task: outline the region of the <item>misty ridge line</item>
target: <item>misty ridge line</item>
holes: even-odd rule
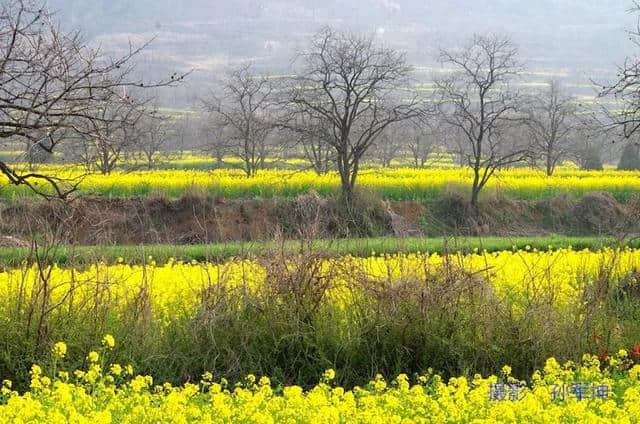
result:
[[[433,55],[426,46],[455,46],[472,33],[490,30],[509,33],[531,60],[531,68],[544,73],[560,73],[564,75],[538,75],[584,82],[607,73],[628,54],[624,31],[634,25],[633,18],[627,13],[631,2],[607,0],[600,1],[546,0],[534,3],[518,0],[504,1],[436,0],[429,3],[413,0],[352,0],[346,8],[335,0],[268,0],[256,1],[246,0],[211,2],[203,0],[194,0],[184,4],[175,4],[165,1],[138,0],[134,3],[118,0],[87,3],[79,0],[50,0],[51,9],[58,11],[63,24],[83,29],[91,39],[97,39],[106,46],[112,38],[127,33],[119,44],[139,34],[158,35],[152,54],[145,52],[141,59],[155,62],[154,69],[144,70],[155,74],[169,67],[198,68],[190,80],[194,86],[209,85],[212,77],[227,66],[246,60],[254,60],[256,64],[274,70],[287,68],[291,53],[299,49],[317,29],[326,24],[365,33],[377,33],[381,41],[406,52],[410,63],[421,64],[433,62]],[[191,87],[179,90],[171,98],[185,105],[184,97],[192,96],[198,89]],[[188,38],[183,41],[178,40],[180,35]]]

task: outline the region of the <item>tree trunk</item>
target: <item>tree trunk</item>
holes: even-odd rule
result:
[[[554,159],[554,151],[555,149],[553,148],[554,144],[550,143],[548,143],[546,147],[545,145],[544,156],[545,154],[544,160],[545,158],[546,174],[547,176],[551,176],[553,174],[556,161]]]
[[[347,206],[351,205],[353,198],[353,188],[350,182],[350,174],[348,170],[342,170],[342,168],[340,172],[341,182],[341,190],[343,198]]]
[[[356,176],[352,177],[352,173],[349,165],[348,158],[345,153],[340,153],[338,159],[338,168],[341,180],[341,186],[342,194],[348,206],[350,204],[353,197],[353,183],[355,183],[355,177]]]
[[[479,193],[481,189],[480,184],[480,178],[479,171],[476,167],[476,169],[474,169],[474,178],[472,186],[471,201],[471,206],[477,209]]]
[[[478,204],[479,190],[480,191],[474,182],[474,184],[472,188],[471,205],[472,206],[475,208],[477,208]]]

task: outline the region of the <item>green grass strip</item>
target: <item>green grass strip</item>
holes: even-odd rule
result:
[[[614,238],[590,237],[547,236],[543,237],[494,237],[426,238],[381,238],[359,239],[317,240],[312,242],[312,249],[323,250],[335,255],[349,255],[362,257],[385,254],[426,252],[433,253],[441,253],[448,251],[472,252],[476,249],[491,252],[514,249],[533,249],[542,250],[565,248],[598,250],[604,247],[622,245],[634,248],[640,248],[640,239],[626,240],[622,243]],[[214,244],[191,245],[85,246],[80,247],[66,246],[50,249],[49,258],[60,265],[77,266],[87,265],[101,260],[110,263],[117,263],[120,257],[128,264],[138,264],[148,262],[150,257],[159,264],[166,263],[169,258],[186,261],[221,261],[236,257],[242,257],[273,253],[284,250],[288,253],[306,252],[301,241],[269,242],[234,242]],[[31,256],[31,250],[22,248],[0,248],[0,267],[15,267]]]

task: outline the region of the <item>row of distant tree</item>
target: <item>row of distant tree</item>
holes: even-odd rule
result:
[[[82,142],[61,146],[63,155],[54,156],[42,149],[29,149],[26,156],[15,157],[17,161],[27,160],[31,164],[64,161],[84,165],[87,171],[108,174],[117,169],[123,170],[150,169],[158,167],[170,167],[172,161],[183,156],[185,152],[192,152],[211,157],[214,167],[237,167],[239,162],[226,160],[232,157],[242,159],[242,166],[249,177],[262,168],[288,166],[287,159],[304,159],[307,168],[321,174],[334,169],[331,146],[318,137],[300,136],[273,128],[259,144],[241,143],[208,114],[183,114],[178,116],[160,113],[157,109],[152,109],[128,131],[124,130],[108,139],[104,137],[88,139]],[[582,169],[593,170],[602,169],[604,162],[617,164],[620,170],[640,170],[639,144],[635,143],[611,143],[606,133],[588,132],[578,126],[565,125],[559,130],[554,143],[544,143],[545,138],[534,131],[545,131],[542,121],[532,120],[514,129],[512,136],[527,141],[528,149],[522,160],[507,166],[524,166],[541,168],[551,176],[558,164],[569,160]],[[464,139],[438,120],[429,121],[409,120],[389,127],[382,132],[364,156],[367,164],[388,167],[400,165],[421,168],[436,166],[468,166]],[[541,98],[530,95],[533,106],[548,95],[551,102],[556,93],[557,83],[552,81],[547,90],[538,93]],[[564,123],[564,119],[558,118],[555,122]]]
[[[637,145],[633,143],[624,143],[611,144],[612,134],[601,130],[599,121],[588,122],[590,109],[581,108],[576,99],[564,93],[559,82],[552,80],[546,89],[522,95],[521,116],[509,129],[508,137],[520,143],[522,154],[518,161],[504,166],[533,166],[542,168],[551,176],[558,164],[567,161],[573,162],[582,169],[602,169],[603,162],[619,162],[619,169],[638,169],[640,162],[635,161]],[[271,128],[266,128],[264,137],[256,137],[245,143],[239,130],[228,128],[230,121],[217,116],[219,108],[224,108],[223,101],[216,97],[215,110],[211,106],[209,97],[206,109],[207,115],[198,117],[192,124],[198,126],[197,132],[192,132],[189,147],[199,147],[198,140],[205,140],[202,151],[210,154],[222,164],[226,156],[246,158],[245,170],[249,176],[265,165],[265,159],[275,160],[290,157],[300,157],[306,159],[310,167],[321,174],[334,168],[331,146],[320,137],[309,134],[301,136],[282,130],[273,122]],[[364,156],[371,163],[377,163],[383,167],[390,167],[395,161],[418,168],[423,168],[448,156],[459,166],[467,166],[469,149],[462,131],[447,123],[443,114],[436,114],[394,123],[381,132]],[[230,101],[225,112],[231,113]],[[179,126],[178,131],[184,131],[185,127]]]
[[[340,173],[343,192],[348,199],[352,195],[363,159],[375,158],[388,167],[393,159],[408,153],[416,166],[425,166],[432,152],[445,151],[455,155],[460,165],[471,167],[474,176],[471,192],[471,203],[476,204],[480,192],[498,169],[523,164],[542,166],[550,176],[561,161],[573,160],[586,169],[602,168],[602,154],[606,142],[620,136],[618,127],[628,139],[635,133],[635,109],[631,115],[627,112],[637,105],[629,79],[638,77],[625,74],[617,85],[603,88],[602,95],[616,95],[619,100],[615,106],[625,110],[612,112],[597,104],[586,108],[565,92],[557,81],[551,81],[546,90],[535,92],[522,92],[515,89],[514,83],[523,71],[516,46],[508,37],[494,34],[475,35],[460,49],[440,49],[438,60],[453,71],[433,79],[433,90],[425,92],[413,89],[412,70],[402,53],[376,44],[371,36],[334,31],[327,27],[316,34],[307,49],[298,55],[295,76],[275,78],[256,74],[249,63],[228,71],[220,86],[202,101],[211,125],[210,149],[218,152],[230,150],[243,159],[246,176],[254,175],[271,149],[300,146],[313,168],[321,173],[332,168]],[[625,150],[623,167],[635,167],[631,153],[637,158],[637,149],[633,146]]]
[[[453,153],[460,164],[473,170],[471,202],[476,205],[479,193],[498,169],[525,163],[540,165],[551,175],[559,162],[573,157],[583,167],[597,167],[606,140],[634,138],[638,124],[640,65],[630,58],[621,69],[617,84],[602,87],[601,95],[616,99],[615,109],[582,106],[553,81],[545,91],[522,93],[513,84],[523,70],[515,44],[507,37],[494,34],[475,35],[461,48],[440,50],[438,60],[454,71],[434,78],[431,91],[418,90],[404,53],[378,44],[372,35],[335,31],[327,26],[312,37],[307,48],[296,56],[292,76],[273,77],[256,72],[250,62],[229,70],[216,88],[199,100],[200,119],[187,114],[180,119],[164,114],[152,98],[155,90],[180,84],[189,74],[174,73],[154,82],[136,78],[133,61],[146,44],[116,58],[105,58],[101,51],[86,44],[79,32],[63,33],[47,9],[29,0],[12,0],[2,3],[0,27],[0,137],[10,143],[23,143],[28,158],[33,161],[59,150],[68,158],[108,174],[123,160],[141,160],[152,168],[159,153],[171,149],[170,144],[183,144],[189,132],[207,141],[205,148],[220,160],[229,154],[240,157],[247,176],[252,176],[272,157],[283,157],[299,151],[317,172],[337,171],[347,204],[352,199],[359,172],[367,158],[389,165],[394,157],[409,153],[417,166],[425,166],[430,153],[437,150]],[[77,184],[34,170],[22,170],[0,160],[0,171],[15,185],[25,185],[50,198],[51,190],[42,190],[40,181],[53,188],[55,197],[66,197],[75,190]]]

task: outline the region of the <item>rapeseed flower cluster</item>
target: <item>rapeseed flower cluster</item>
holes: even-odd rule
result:
[[[103,337],[102,342],[103,346],[107,348],[108,349],[113,349],[115,346],[115,340],[113,336],[109,334],[108,334]]]
[[[310,171],[273,169],[259,171],[257,176],[248,179],[242,170],[221,169],[216,171],[190,170],[161,170],[130,172],[115,172],[108,175],[91,174],[83,178],[79,186],[79,192],[108,196],[140,196],[150,194],[159,194],[177,197],[186,192],[203,192],[230,198],[245,198],[283,196],[295,196],[312,190],[324,195],[338,191],[340,186],[339,176],[334,172],[318,175]],[[500,171],[488,183],[485,189],[520,199],[536,199],[564,194],[580,195],[594,191],[607,191],[622,201],[640,190],[640,171],[586,171],[567,169],[559,170],[549,178],[541,170],[529,169],[509,169]],[[452,187],[469,188],[474,177],[470,169],[427,169],[398,168],[394,169],[367,169],[359,172],[358,185],[374,191],[386,198],[396,200],[431,199]],[[66,179],[82,177],[85,172],[81,169],[53,165],[44,167],[41,171]],[[1,195],[7,197],[34,196],[28,187],[8,185]]]
[[[388,284],[409,279],[428,282],[430,276],[447,267],[455,267],[483,278],[492,285],[498,298],[509,299],[516,309],[530,300],[553,294],[554,305],[560,307],[573,304],[580,299],[586,287],[596,281],[604,264],[608,267],[609,277],[612,283],[631,275],[640,267],[640,250],[628,248],[620,249],[606,248],[600,251],[574,250],[568,248],[542,252],[535,249],[512,250],[489,253],[482,251],[470,254],[457,253],[448,255],[421,253],[370,256],[364,258],[348,256],[323,259],[322,267],[333,280],[327,290],[327,301],[346,309],[358,278],[365,276],[369,281]],[[93,299],[96,287],[108,288],[113,310],[124,310],[131,300],[142,294],[148,297],[157,323],[169,322],[176,311],[193,311],[197,309],[203,292],[219,285],[225,290],[241,287],[249,291],[264,287],[270,271],[258,261],[243,259],[220,264],[210,263],[188,263],[172,260],[165,264],[156,264],[153,260],[144,265],[129,265],[124,262],[112,265],[97,263],[85,269],[70,269],[53,265],[49,277],[50,286],[48,295],[52,304],[71,300],[85,305]],[[0,273],[0,317],[11,315],[11,299],[27,296],[37,298],[41,275],[36,266],[25,266]],[[104,348],[110,350],[115,348],[115,341],[112,335],[105,335],[101,342]],[[53,353],[62,358],[66,355],[66,346],[62,343],[53,346]],[[296,258],[291,258],[291,268],[295,267]]]
[[[54,357],[61,359],[65,357],[67,350],[67,345],[63,342],[58,342],[56,343],[55,343],[52,349],[52,354],[53,352]]]
[[[182,423],[427,423],[485,423],[508,422],[557,423],[567,422],[604,423],[636,423],[640,414],[640,366],[627,363],[621,351],[615,360],[601,361],[593,355],[584,355],[581,362],[560,364],[553,358],[548,359],[543,370],[536,371],[529,381],[518,382],[510,376],[511,369],[505,365],[500,376],[455,377],[446,382],[429,369],[425,374],[411,378],[403,373],[389,382],[380,374],[363,387],[348,389],[332,385],[332,380],[338,377],[333,370],[326,370],[319,384],[307,391],[298,386],[273,387],[269,378],[250,375],[243,381],[231,387],[225,379],[216,380],[212,373],[205,373],[198,384],[188,383],[177,387],[170,384],[155,384],[151,376],[135,375],[129,366],[110,364],[104,370],[92,361],[88,369],[48,376],[41,366],[34,365],[31,370],[31,385],[28,393],[13,391],[11,381],[3,381],[0,397],[0,420],[9,423],[140,423],[159,422]],[[596,396],[568,395],[560,400],[553,394],[558,386],[577,381],[581,384],[607,389]],[[517,384],[520,393],[514,398],[494,398],[492,392],[497,386]]]

